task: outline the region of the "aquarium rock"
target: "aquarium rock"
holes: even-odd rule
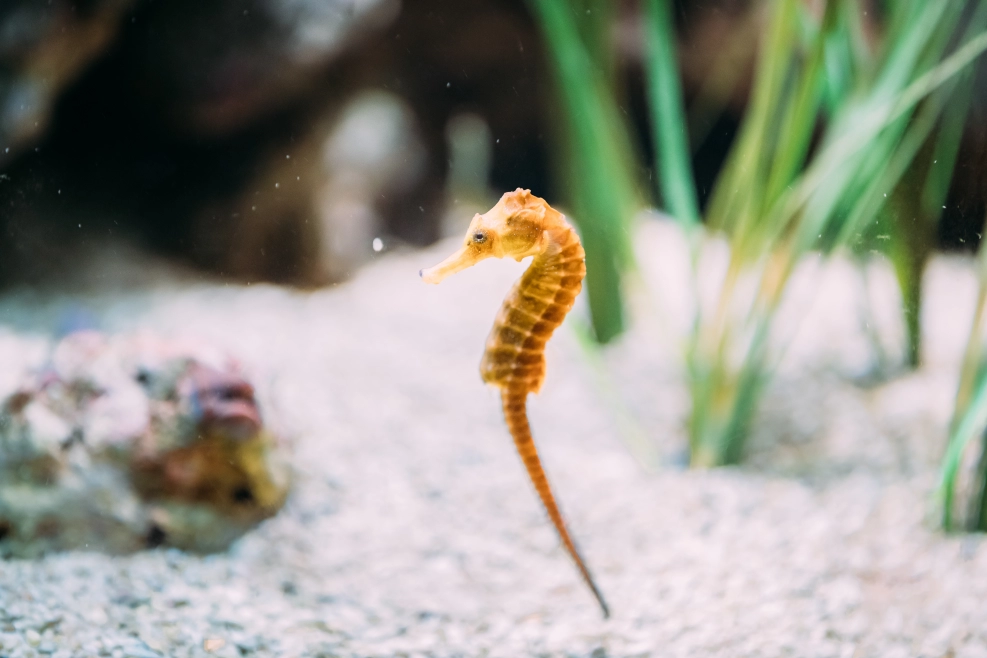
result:
[[[33,556],[52,550],[78,548],[123,553],[164,544],[199,551],[221,550],[261,520],[274,514],[284,503],[289,481],[280,442],[264,424],[254,389],[235,360],[216,349],[189,342],[162,340],[146,334],[114,336],[84,330],[69,335],[49,349],[24,350],[23,339],[0,335],[0,352],[5,366],[13,365],[0,380],[0,556]]]

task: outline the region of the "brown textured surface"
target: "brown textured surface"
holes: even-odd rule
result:
[[[464,246],[447,260],[422,274],[427,282],[438,282],[446,276],[491,256],[522,258],[532,256],[530,265],[504,300],[488,339],[480,368],[482,380],[501,389],[504,417],[529,476],[566,550],[599,603],[605,617],[609,617],[609,609],[573,540],[553,494],[533,440],[527,414],[526,400],[529,393],[539,391],[545,376],[545,345],[571,309],[581,289],[585,271],[585,254],[578,235],[562,214],[542,199],[520,188],[505,195],[488,213],[476,216],[468,229]]]

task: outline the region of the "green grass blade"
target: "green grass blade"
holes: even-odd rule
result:
[[[922,191],[920,203],[925,214],[939,217],[951,183],[958,153],[973,95],[974,79],[973,71],[968,70],[963,73],[963,78],[957,83],[958,87],[955,97],[945,110],[941,128],[937,135],[932,155],[932,162]],[[962,42],[968,41],[987,27],[987,2],[981,1],[969,19]]]
[[[532,12],[544,34],[555,71],[567,129],[568,148],[569,194],[587,254],[587,276],[586,283],[592,321],[597,340],[606,343],[624,330],[622,273],[631,261],[627,227],[638,204],[630,161],[627,134],[607,82],[582,41],[576,15],[567,0],[528,0]]]
[[[913,109],[925,97],[957,75],[987,48],[987,32],[978,35],[932,69],[908,85],[897,98],[888,98],[866,107],[859,108],[858,112],[844,118],[846,129],[824,146],[796,185],[782,195],[771,212],[773,218],[767,223],[784,226],[788,218],[796,217],[803,209],[811,207],[811,221],[802,222],[801,234],[804,242],[799,249],[805,251],[821,232],[828,217],[838,202],[825,195],[824,186],[839,187],[833,181],[841,181],[844,187],[853,176],[847,162],[853,162],[878,136],[887,127]]]
[[[960,419],[955,431],[951,433],[942,466],[939,491],[942,499],[943,515],[943,525],[946,530],[954,529],[952,513],[956,491],[956,486],[963,454],[969,443],[987,424],[987,376],[981,376],[974,390],[969,406]]]
[[[767,338],[788,279],[801,257],[822,243],[827,251],[842,246],[873,221],[888,203],[884,195],[893,190],[937,125],[947,102],[951,102],[956,75],[987,47],[987,34],[977,34],[944,57],[959,15],[956,4],[904,0],[894,12],[893,39],[886,41],[875,58],[860,55],[852,1],[829,3],[817,30],[808,13],[798,14],[798,3],[776,0],[755,78],[753,97],[740,134],[716,188],[708,215],[712,227],[725,229],[731,240],[731,258],[717,306],[701,319],[689,347],[688,370],[693,401],[689,435],[695,463],[707,466],[739,460],[746,434],[777,349],[767,347]],[[759,283],[754,302],[741,309],[732,298],[736,282],[750,277]],[[809,144],[821,116],[830,111],[823,138],[810,154]],[[831,62],[846,78],[828,89],[824,72]]]
[[[699,223],[699,213],[695,185],[690,162],[680,80],[674,46],[675,40],[669,0],[645,0],[646,17],[645,34],[647,53],[645,60],[650,111],[661,193],[671,214],[684,226],[691,227]]]
[[[736,142],[730,153],[718,180],[707,210],[707,222],[713,228],[744,235],[751,223],[758,218],[765,163],[771,156],[772,135],[779,106],[783,99],[783,82],[788,69],[795,33],[796,0],[772,0],[773,10],[764,51],[758,62],[751,102]]]
[[[796,93],[781,124],[780,133],[787,137],[783,148],[779,148],[772,164],[767,186],[766,199],[774,201],[795,177],[804,163],[817,122],[823,81],[825,46],[827,40],[836,26],[840,2],[829,2],[826,8],[821,26],[814,40],[804,71],[801,75]]]

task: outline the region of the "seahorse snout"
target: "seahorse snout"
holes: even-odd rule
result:
[[[420,276],[426,283],[437,284],[447,277],[471,266],[483,258],[477,258],[477,254],[473,250],[468,247],[464,247],[440,263],[432,267],[420,271]]]

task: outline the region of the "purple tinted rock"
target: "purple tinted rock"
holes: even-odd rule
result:
[[[259,521],[274,514],[283,504],[288,488],[288,472],[283,461],[283,445],[266,426],[252,386],[235,360],[208,346],[141,336],[110,337],[94,332],[78,332],[58,342],[47,361],[35,363],[12,390],[0,391],[0,555],[33,555],[52,549],[85,548],[119,553],[162,544],[203,551],[221,550]]]

